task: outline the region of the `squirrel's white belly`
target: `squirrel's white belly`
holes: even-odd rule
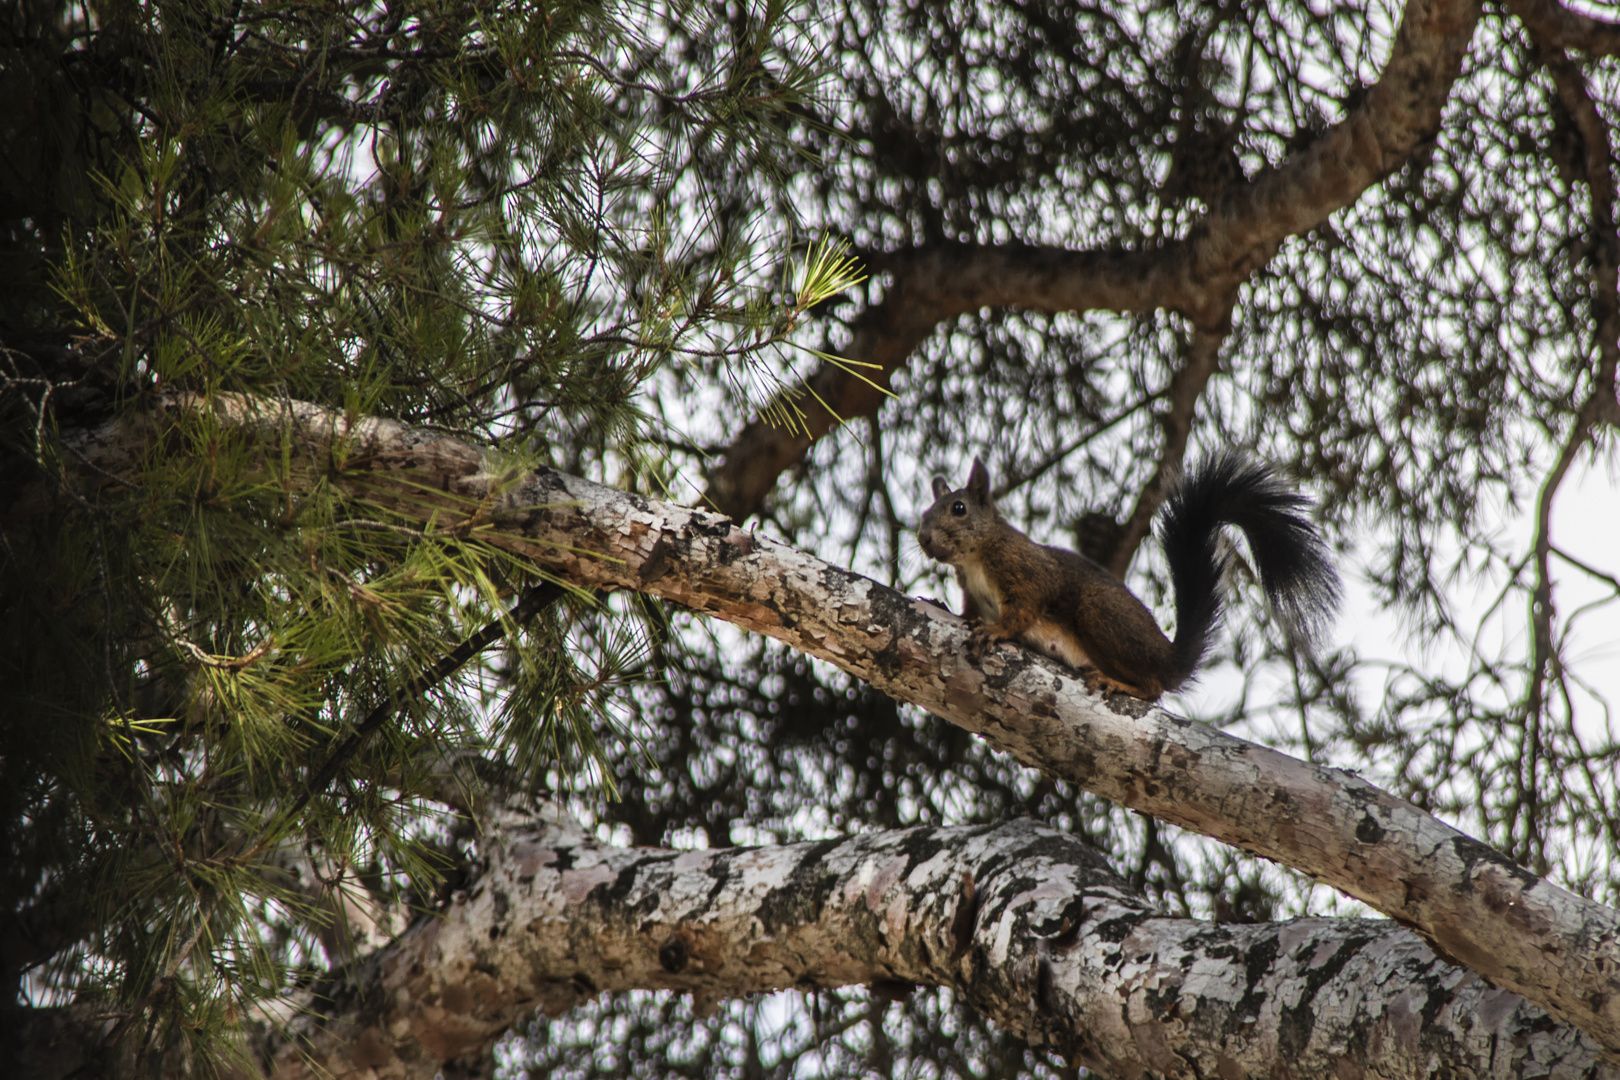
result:
[[[1093,666],[1090,659],[1072,632],[1060,625],[1044,619],[1035,622],[1019,635],[1024,644],[1050,657],[1077,669]]]
[[[974,560],[958,564],[959,581],[965,593],[971,600],[981,619],[990,624],[999,621],[1001,610],[1001,598],[999,590],[994,587],[978,561]]]

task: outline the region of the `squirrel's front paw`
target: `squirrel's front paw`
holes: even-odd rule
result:
[[[997,634],[994,628],[981,622],[973,626],[970,633],[968,644],[968,654],[976,662],[982,661],[987,651],[998,645],[1006,639]]]

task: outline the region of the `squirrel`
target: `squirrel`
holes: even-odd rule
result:
[[[923,516],[917,534],[924,553],[953,567],[964,594],[964,614],[975,623],[971,645],[979,655],[990,644],[1017,640],[1084,673],[1091,688],[1151,700],[1186,683],[1201,664],[1221,617],[1220,582],[1232,555],[1220,552],[1220,526],[1234,524],[1246,533],[1260,580],[1273,609],[1295,637],[1309,642],[1329,623],[1340,599],[1340,584],[1321,536],[1305,514],[1310,500],[1288,488],[1272,469],[1228,452],[1217,454],[1178,484],[1158,514],[1158,534],[1168,561],[1178,622],[1174,641],[1166,637],[1145,605],[1119,580],[1092,559],[1066,549],[1038,544],[1008,523],[993,504],[987,468],[976,457],[966,486],[953,491],[942,477],[933,478],[934,503]]]

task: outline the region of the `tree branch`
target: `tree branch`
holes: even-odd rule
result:
[[[1538,41],[1549,47],[1559,49],[1574,48],[1594,57],[1620,55],[1620,26],[1570,11],[1555,0],[1505,0],[1504,9],[1520,20]]]
[[[1153,518],[1169,494],[1171,485],[1181,474],[1197,404],[1218,366],[1219,350],[1227,334],[1227,324],[1217,328],[1196,327],[1188,347],[1185,362],[1172,378],[1166,394],[1169,408],[1159,417],[1166,441],[1152,479],[1141,494],[1130,516],[1123,524],[1107,566],[1116,577],[1124,578],[1138,549],[1151,530]]]
[[[1531,603],[1532,651],[1529,680],[1521,714],[1524,732],[1522,762],[1513,779],[1518,790],[1510,832],[1517,837],[1520,857],[1538,867],[1547,865],[1539,818],[1540,791],[1535,770],[1540,759],[1548,680],[1563,682],[1563,671],[1553,632],[1556,610],[1553,594],[1551,518],[1554,499],[1579,453],[1591,443],[1600,422],[1620,419],[1615,393],[1617,363],[1620,359],[1620,236],[1616,223],[1616,194],[1608,129],[1591,98],[1584,75],[1559,46],[1543,40],[1539,26],[1529,27],[1552,79],[1558,101],[1579,136],[1583,151],[1580,168],[1589,191],[1592,241],[1590,252],[1597,363],[1589,396],[1575,415],[1574,422],[1538,494],[1533,552],[1536,580]]]
[[[790,430],[755,419],[738,436],[711,477],[706,503],[740,522],[756,512],[781,473],[800,460],[812,441],[853,417],[874,415],[885,397],[864,379],[883,387],[939,323],[980,307],[1013,307],[1042,312],[1105,310],[1139,313],[1164,308],[1184,313],[1198,328],[1225,332],[1238,288],[1273,257],[1283,241],[1317,227],[1403,165],[1438,133],[1443,109],[1479,15],[1478,0],[1408,0],[1387,66],[1357,109],[1277,167],[1228,188],[1185,239],[1143,251],[1080,251],[1022,246],[943,245],[871,258],[868,270],[893,274],[893,282],[881,302],[862,314],[846,352],[848,361],[877,368],[823,366],[798,394],[806,415],[802,427]],[[1160,481],[1157,474],[1143,497],[1149,499]]]
[[[375,705],[345,741],[329,757],[296,797],[261,834],[244,858],[257,852],[279,837],[282,828],[298,816],[311,799],[321,794],[370,737],[407,704],[433,689],[505,634],[510,627],[520,627],[564,595],[567,590],[552,582],[542,582],[528,588],[510,611],[494,619],[465,639],[426,670],[415,675],[396,693]]]
[[[1163,917],[1079,839],[1021,819],[992,827],[902,830],[786,847],[689,851],[605,847],[562,829],[492,830],[485,848],[489,868],[442,919],[429,918],[315,995],[326,1015],[301,1018],[268,1056],[276,1077],[349,1076],[427,1077],[480,1071],[495,1038],[538,1007],[555,1014],[606,991],[651,987],[689,992],[700,1002],[769,991],[867,984],[950,987],[1000,1028],[1107,1076],[1272,1076],[1284,1047],[1288,1067],[1301,1075],[1425,1076],[1433,1059],[1462,1075],[1507,1078],[1545,1069],[1564,1076],[1620,1077],[1593,1042],[1517,997],[1436,959],[1412,933],[1384,920],[1314,919],[1239,926]]]
[[[1596,319],[1595,338],[1598,354],[1590,395],[1577,416],[1576,432],[1589,432],[1597,423],[1620,424],[1620,406],[1616,399],[1616,376],[1620,358],[1620,225],[1616,216],[1616,185],[1612,167],[1613,155],[1609,127],[1598,112],[1580,68],[1559,49],[1538,41],[1561,105],[1567,113],[1582,143],[1582,172],[1588,187],[1592,228],[1591,262],[1592,300]]]
[[[1125,697],[1104,701],[1088,693],[1075,672],[1011,646],[995,650],[979,665],[967,660],[967,626],[949,613],[769,539],[742,531],[724,517],[658,502],[544,469],[522,475],[491,475],[476,448],[380,418],[355,420],[308,403],[173,395],[152,415],[121,420],[65,440],[85,464],[88,482],[132,465],[173,416],[207,409],[221,424],[266,437],[265,458],[279,463],[283,438],[311,465],[324,461],[330,483],[441,525],[453,508],[493,526],[479,533],[583,588],[636,590],[776,638],[972,732],[1024,763],[1141,812],[1287,864],[1356,898],[1415,930],[1438,952],[1585,1031],[1610,1051],[1620,1051],[1620,914],[1536,877],[1498,853],[1351,774],[1313,766]]]

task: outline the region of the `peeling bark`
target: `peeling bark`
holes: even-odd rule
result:
[[[326,1016],[299,1021],[296,1042],[272,1050],[270,1072],[277,1077],[419,1077],[467,1075],[486,1070],[493,1039],[538,1006],[554,1014],[606,990],[672,988],[705,1000],[774,990],[882,983],[950,987],[1002,1028],[1104,1075],[1418,1077],[1620,1076],[1591,1040],[1521,999],[1435,957],[1414,934],[1384,920],[1302,919],[1269,924],[1225,925],[1162,917],[1080,840],[1023,820],[985,827],[901,830],[785,847],[688,852],[601,847],[568,828],[519,823],[486,833],[486,871],[442,919],[427,919],[321,994]]]
[[[1225,332],[1238,288],[1273,257],[1284,240],[1311,230],[1400,168],[1438,134],[1443,110],[1479,16],[1478,0],[1408,0],[1385,70],[1356,109],[1282,164],[1229,187],[1185,239],[1139,251],[1081,251],[1013,245],[946,245],[873,257],[867,269],[892,274],[893,282],[882,301],[861,316],[845,355],[858,367],[826,366],[810,378],[800,400],[805,415],[802,427],[791,430],[755,418],[735,439],[711,477],[706,503],[740,521],[756,512],[782,472],[800,460],[812,441],[853,417],[875,415],[893,374],[939,323],[980,307],[1012,307],[1048,313],[1096,310],[1144,312],[1165,308],[1185,314],[1199,330]]]
[[[1440,955],[1520,995],[1620,1052],[1620,913],[1576,896],[1349,772],[1316,767],[1120,695],[1106,701],[1089,693],[1075,672],[1013,646],[998,647],[980,665],[967,660],[967,625],[947,612],[775,541],[739,529],[725,517],[662,503],[547,470],[519,475],[491,475],[475,448],[386,419],[350,420],[317,406],[220,395],[209,401],[176,394],[146,417],[120,420],[64,441],[87,481],[105,483],[134,463],[171,416],[209,412],[222,425],[265,437],[268,461],[281,461],[281,440],[291,439],[298,462],[323,469],[332,483],[447,530],[480,525],[480,537],[526,555],[549,573],[587,589],[633,589],[781,640],[957,724],[1024,763],[1147,814],[1284,863],[1363,901],[1414,930]]]

